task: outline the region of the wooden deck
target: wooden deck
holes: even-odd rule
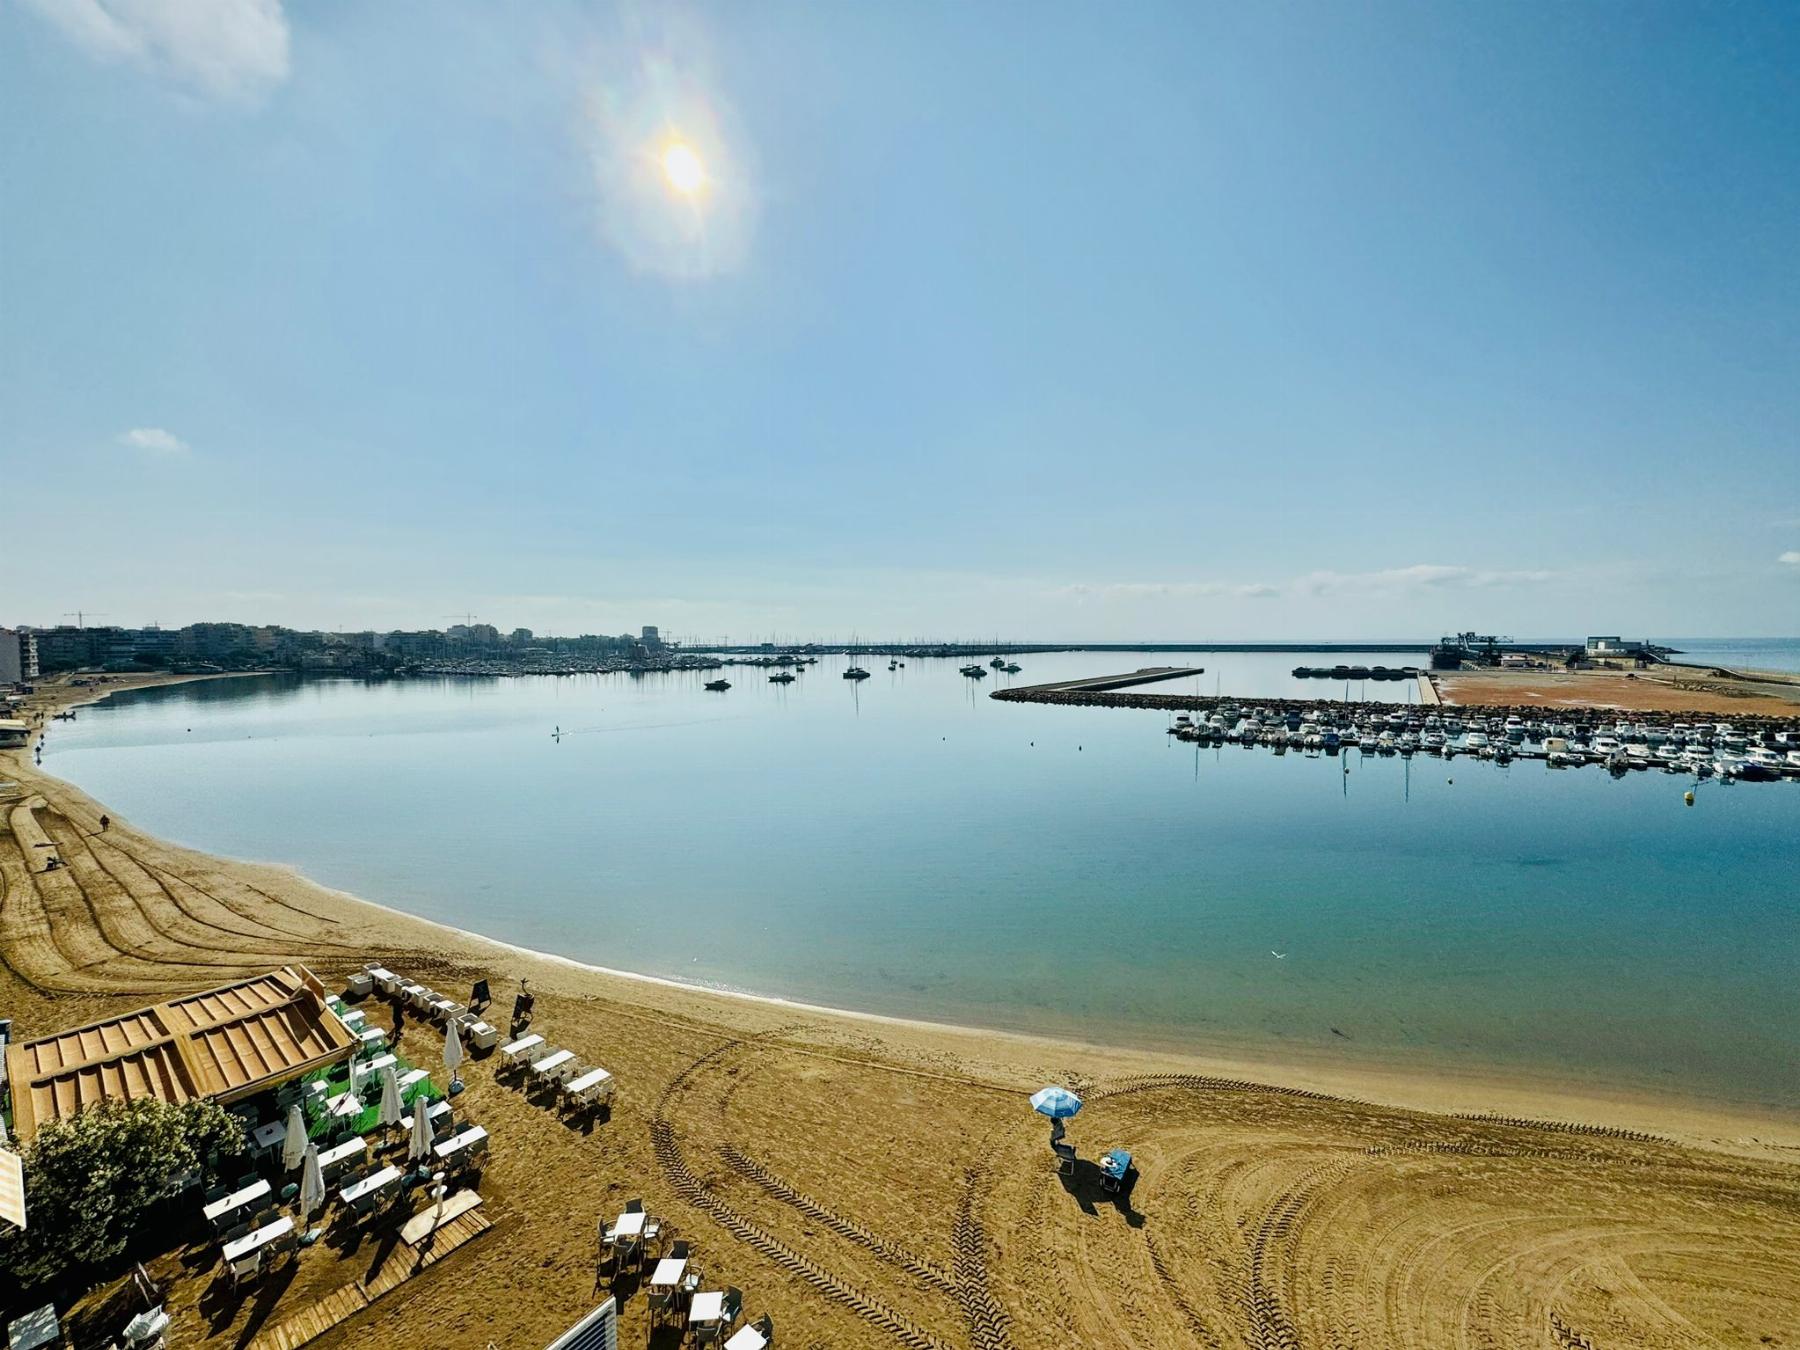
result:
[[[350,1283],[319,1299],[251,1340],[248,1350],[292,1350],[305,1345],[362,1311],[379,1298],[489,1229],[492,1224],[480,1213],[472,1210],[445,1223],[419,1245],[398,1244],[371,1279]]]

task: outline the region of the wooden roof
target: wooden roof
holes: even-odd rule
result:
[[[8,1071],[13,1093],[15,1131],[24,1142],[46,1121],[68,1117],[98,1102],[153,1097],[177,1104],[200,1097],[234,1102],[336,1060],[349,1058],[358,1039],[326,1005],[323,987],[304,967],[284,969],[35,1040],[8,1046]]]

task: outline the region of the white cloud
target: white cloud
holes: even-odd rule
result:
[[[1800,566],[1800,551],[1791,550],[1783,552],[1779,557],[1778,561],[1784,564]]]
[[[1066,585],[1052,592],[1055,596],[1079,599],[1123,600],[1145,598],[1176,599],[1225,598],[1271,599],[1290,595],[1319,596],[1392,593],[1425,589],[1488,589],[1541,584],[1555,579],[1556,573],[1546,570],[1493,570],[1454,565],[1416,564],[1410,566],[1363,572],[1314,571],[1284,582],[1233,583],[1220,581],[1156,582]]]
[[[286,79],[289,72],[289,25],[280,0],[25,0],[76,45],[98,61],[131,63],[210,98],[252,102]]]
[[[160,457],[184,456],[190,453],[191,447],[172,433],[163,428],[134,428],[119,436],[119,444]]]

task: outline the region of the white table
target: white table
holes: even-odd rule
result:
[[[385,1045],[388,1033],[382,1028],[377,1027],[366,1029],[359,1033],[359,1039],[365,1049],[376,1049]]]
[[[561,1081],[574,1071],[576,1066],[573,1052],[566,1050],[559,1050],[551,1054],[535,1061],[532,1066],[533,1071],[542,1081]]]
[[[350,1205],[366,1197],[377,1193],[398,1182],[402,1175],[398,1168],[388,1165],[366,1178],[343,1188],[339,1194],[345,1205]]]
[[[688,1318],[689,1324],[708,1324],[720,1321],[723,1316],[724,1293],[720,1291],[709,1291],[694,1294],[691,1302]]]
[[[487,1139],[489,1134],[484,1127],[474,1126],[436,1145],[434,1152],[439,1159],[447,1160]]]
[[[642,1234],[646,1217],[643,1211],[634,1211],[621,1214],[617,1219],[614,1229],[616,1237],[638,1237]]]
[[[322,1172],[337,1168],[363,1155],[366,1151],[366,1140],[359,1136],[323,1151],[318,1155]]]
[[[271,1194],[271,1188],[267,1180],[258,1180],[251,1185],[203,1207],[204,1217],[212,1224]]]
[[[540,1034],[533,1033],[510,1043],[501,1049],[502,1058],[510,1065],[516,1065],[522,1062],[527,1062],[543,1052],[545,1045],[544,1037]]]
[[[766,1350],[770,1342],[762,1333],[760,1329],[752,1324],[739,1329],[725,1344],[724,1350]]]
[[[375,1057],[362,1066],[362,1075],[377,1074],[390,1067],[396,1067],[398,1063],[396,1056],[391,1053],[384,1053]]]
[[[429,1077],[429,1072],[421,1068],[414,1068],[399,1077],[398,1086],[403,1094],[415,1084]]]
[[[345,1092],[327,1102],[325,1114],[330,1117],[352,1118],[360,1114],[365,1108],[355,1092]]]
[[[271,1151],[285,1140],[286,1126],[285,1121],[272,1121],[257,1127],[251,1134],[251,1141],[254,1150],[259,1153]]]
[[[222,1255],[226,1263],[233,1263],[257,1251],[277,1238],[293,1230],[293,1222],[291,1218],[284,1216],[242,1237],[224,1245]]]
[[[663,1258],[658,1261],[651,1275],[649,1283],[652,1287],[667,1287],[672,1288],[680,1284],[688,1261],[684,1258]]]
[[[601,1068],[595,1068],[565,1083],[564,1090],[569,1097],[574,1098],[600,1097],[610,1095],[612,1077],[609,1072]]]
[[[30,1313],[14,1318],[8,1329],[9,1350],[36,1350],[59,1339],[61,1331],[54,1304],[47,1304]]]
[[[426,1113],[428,1122],[434,1122],[451,1111],[451,1103],[446,1099],[440,1099],[429,1106]],[[401,1120],[402,1127],[410,1131],[413,1127],[413,1115],[410,1113]],[[417,1102],[412,1105],[416,1112]]]

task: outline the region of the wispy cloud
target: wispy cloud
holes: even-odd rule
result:
[[[102,62],[132,64],[207,98],[252,103],[285,80],[289,72],[289,27],[281,0],[25,0],[87,55]]]
[[[1315,571],[1280,582],[1230,582],[1214,580],[1096,584],[1080,583],[1056,588],[1053,595],[1077,599],[1123,600],[1145,598],[1182,599],[1217,598],[1277,599],[1286,596],[1315,596],[1385,594],[1437,589],[1493,589],[1543,584],[1556,579],[1557,572],[1539,569],[1500,570],[1424,563],[1403,567],[1360,572]]]
[[[1784,564],[1800,566],[1800,551],[1794,550],[1788,550],[1779,555],[1778,561]]]
[[[191,452],[191,446],[172,433],[163,428],[134,428],[124,433],[118,438],[121,445],[159,457],[187,456]]]

